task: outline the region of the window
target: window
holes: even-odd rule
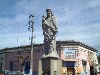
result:
[[[10,71],[13,71],[13,61],[10,61]]]
[[[25,63],[25,70],[29,70],[30,68],[30,62],[28,61],[26,62]]]
[[[2,63],[0,61],[0,71],[2,71]]]

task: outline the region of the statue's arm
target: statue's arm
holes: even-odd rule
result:
[[[45,27],[45,18],[46,18],[43,14],[42,19],[42,28],[44,31]]]
[[[42,18],[42,27],[43,31],[45,27],[44,23],[44,20]]]
[[[54,27],[54,31],[58,31],[57,24],[57,20],[54,16],[53,21],[54,22],[52,22]]]
[[[46,29],[46,21],[44,16],[42,19],[42,26],[43,34],[49,36],[49,34],[45,31]]]

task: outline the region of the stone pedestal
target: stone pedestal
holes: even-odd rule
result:
[[[43,58],[40,60],[39,61],[38,75],[62,75],[62,60],[58,58],[50,57],[46,57],[48,58]]]

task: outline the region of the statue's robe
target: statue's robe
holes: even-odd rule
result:
[[[52,18],[47,18],[47,17],[42,19],[42,26],[44,38],[44,45],[45,53],[47,54],[53,51],[56,51],[56,42],[55,37],[56,39],[57,29],[56,19],[53,15]]]

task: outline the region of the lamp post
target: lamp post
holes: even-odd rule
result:
[[[34,21],[34,17],[35,16],[31,15],[29,17],[29,26],[28,31],[29,29],[32,33],[31,38],[31,61],[30,66],[31,70],[30,68],[30,74],[33,75],[33,37],[34,25],[33,27]]]

